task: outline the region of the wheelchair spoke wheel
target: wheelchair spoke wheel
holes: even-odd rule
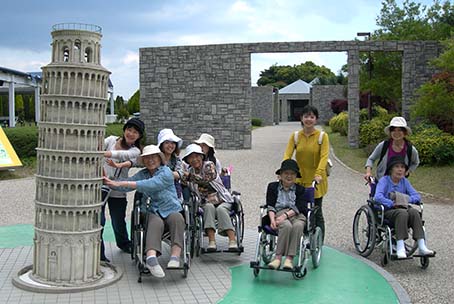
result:
[[[262,258],[263,262],[265,265],[271,262],[273,258],[276,245],[276,237],[272,235],[268,234],[262,234],[264,235],[264,239],[262,243],[263,248],[262,253]]]
[[[375,248],[376,238],[376,223],[375,216],[371,208],[367,205],[364,205],[360,208],[359,208],[354,217],[353,224],[353,240],[355,248],[361,256],[366,257],[370,255]]]
[[[313,267],[316,268],[319,266],[321,257],[323,243],[323,239],[322,232],[320,227],[316,227],[314,232],[311,236],[311,244],[310,248],[312,260]]]

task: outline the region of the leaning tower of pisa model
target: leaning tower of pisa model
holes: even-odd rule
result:
[[[35,229],[33,253],[33,264],[30,275],[30,279],[40,284],[47,284],[58,287],[73,287],[97,284],[104,276],[100,262],[100,225],[103,149],[108,82],[110,72],[100,65],[100,51],[101,27],[93,25],[64,23],[53,26],[52,35],[52,62],[43,68],[43,85],[41,99],[41,120],[39,124],[39,138],[37,152],[36,194],[35,201]]]

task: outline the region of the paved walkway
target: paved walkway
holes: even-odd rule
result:
[[[360,174],[352,171],[336,162],[330,181],[330,189],[324,200],[324,212],[327,226],[326,245],[339,250],[326,249],[319,269],[313,271],[309,270],[307,277],[297,283],[290,278],[270,276],[270,272],[260,273],[258,280],[254,280],[251,271],[240,265],[251,260],[255,246],[255,228],[258,222],[258,206],[264,202],[265,192],[267,183],[275,178],[274,171],[279,167],[285,146],[292,131],[299,129],[299,123],[285,123],[278,126],[260,128],[253,131],[253,144],[251,150],[234,151],[222,150],[217,152],[224,165],[233,165],[233,188],[241,191],[246,215],[246,251],[241,257],[225,254],[204,256],[200,259],[194,259],[188,278],[183,280],[180,273],[173,272],[162,281],[150,278],[141,284],[136,283],[137,273],[128,255],[123,254],[109,243],[107,249],[113,262],[124,270],[124,277],[117,283],[109,287],[94,291],[74,294],[52,295],[35,294],[19,290],[12,286],[11,277],[24,266],[31,264],[31,246],[26,244],[19,247],[9,248],[0,233],[0,293],[0,299],[13,303],[61,302],[68,303],[102,302],[117,303],[127,302],[132,303],[214,303],[225,297],[223,303],[241,303],[240,298],[244,298],[248,291],[272,283],[280,288],[283,281],[291,285],[300,284],[298,290],[315,282],[317,276],[324,273],[328,279],[334,269],[325,272],[334,255],[333,268],[346,258],[363,265],[362,259],[352,258],[347,254],[354,254],[351,233],[353,215],[357,208],[363,204],[368,192]],[[407,291],[413,303],[450,303],[454,295],[454,278],[453,223],[454,205],[426,201],[425,210],[426,227],[430,246],[438,252],[437,259],[432,259],[429,268],[423,271],[419,267],[417,261],[406,261],[389,265],[387,269],[393,276],[382,271],[377,267],[380,274],[397,293],[403,303],[409,300],[405,297]],[[4,226],[33,223],[34,209],[33,203],[34,193],[34,178],[0,182],[0,226]],[[347,278],[359,276],[357,270],[352,267],[340,270],[335,274],[340,274],[339,284]],[[8,232],[8,239],[30,239],[28,235],[23,236],[17,232]],[[340,299],[333,298],[325,302],[351,303],[354,297],[345,297]],[[376,252],[369,258],[375,265],[379,264],[380,254]],[[270,297],[276,303],[287,302]],[[320,294],[326,294],[325,289],[320,290]],[[401,284],[406,291],[399,290]],[[280,282],[272,282],[278,277]]]

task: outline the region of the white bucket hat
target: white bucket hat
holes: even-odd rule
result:
[[[181,147],[183,143],[183,140],[177,136],[176,136],[172,130],[173,129],[161,129],[159,133],[157,139],[158,139],[158,143],[157,145],[159,148],[161,144],[165,141],[171,141],[176,143],[178,148],[182,148]]]
[[[407,126],[407,122],[406,122],[405,118],[401,117],[393,117],[391,121],[390,122],[389,126],[388,126],[384,128],[384,132],[389,136],[390,136],[390,128],[393,127],[405,128],[407,132],[408,136],[409,135],[412,133],[411,128]]]
[[[195,153],[200,154],[204,157],[205,155],[202,150],[200,146],[197,144],[191,144],[187,146],[185,150],[185,154],[182,159],[186,162],[187,162],[186,159],[190,154]]]
[[[159,154],[159,155],[161,158],[162,164],[165,164],[166,162],[164,154],[161,151],[158,146],[154,145],[148,145],[143,148],[143,151],[141,155],[140,154],[141,160],[143,163],[142,159],[143,157],[148,155]]]
[[[194,141],[195,143],[199,144],[203,143],[210,147],[214,150],[215,146],[215,141],[214,137],[209,134],[205,133],[202,133],[198,139]]]

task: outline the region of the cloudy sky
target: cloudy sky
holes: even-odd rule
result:
[[[128,1],[106,0],[53,1],[16,0],[2,2],[0,6],[0,66],[27,72],[40,71],[40,67],[49,64],[51,56],[51,29],[53,24],[71,22],[94,24],[102,26],[102,65],[112,72],[111,78],[114,85],[115,95],[120,95],[127,99],[139,88],[139,48],[146,47],[227,43],[338,40],[353,40],[358,32],[371,32],[377,29],[376,20],[381,8],[381,0],[329,0],[319,1],[297,0],[135,0]],[[324,65],[337,74],[342,65],[346,63],[346,53],[287,53],[283,54],[252,54],[251,80],[254,86],[259,77],[259,73],[273,64],[284,65],[298,64],[310,60],[319,65]],[[433,3],[429,0],[416,0],[416,2]]]

